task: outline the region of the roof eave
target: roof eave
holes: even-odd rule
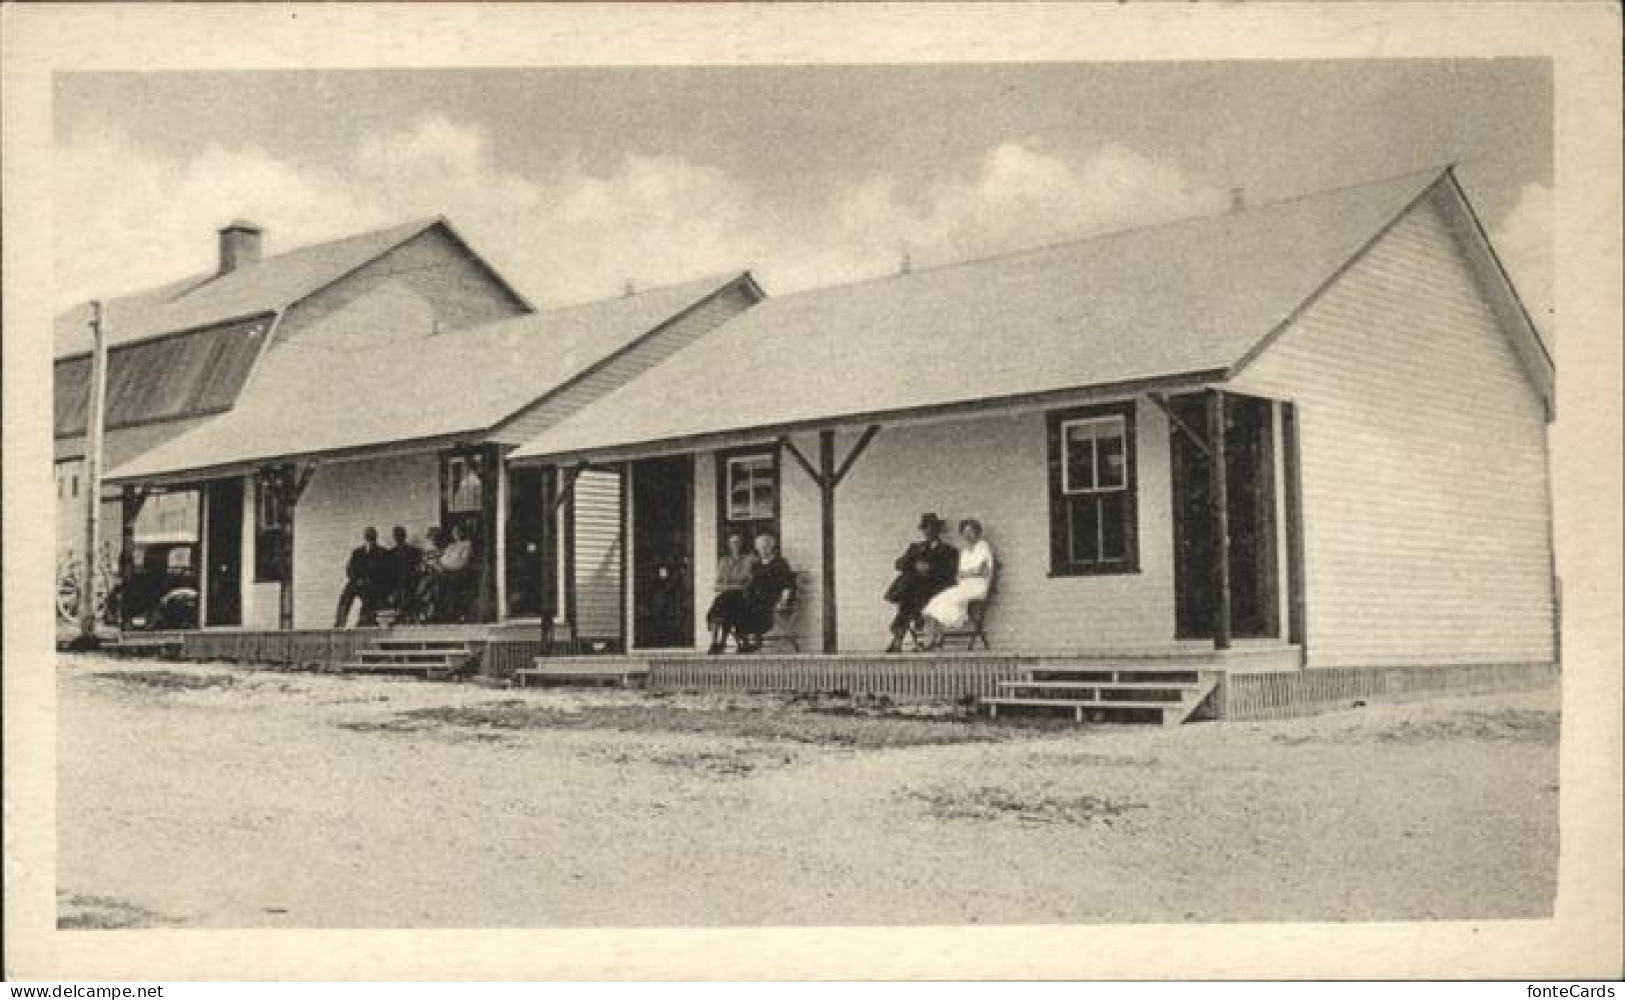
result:
[[[972,416],[985,411],[1002,412],[1068,404],[1182,388],[1204,387],[1225,381],[1227,369],[1216,368],[1064,388],[891,409],[838,414],[656,439],[623,442],[601,447],[580,447],[560,451],[508,456],[513,465],[593,464],[681,452],[709,450],[746,440],[763,440],[814,430],[920,422],[962,416]]]

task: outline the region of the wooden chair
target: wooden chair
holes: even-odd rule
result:
[[[961,628],[944,630],[943,635],[944,648],[950,640],[961,639],[967,640],[966,651],[974,650],[979,640],[984,650],[991,650],[985,629],[987,611],[995,596],[996,577],[990,581],[987,595],[982,599],[970,601],[967,605],[967,624]],[[909,633],[917,650],[923,648],[920,621],[910,624]]]

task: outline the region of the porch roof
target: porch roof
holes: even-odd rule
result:
[[[407,442],[433,442],[481,436],[500,421],[581,377],[607,358],[631,346],[692,307],[750,277],[744,273],[707,278],[612,299],[537,313],[465,330],[357,350],[338,350],[293,344],[274,344],[233,409],[111,471],[109,481],[155,479],[246,466],[278,459],[370,449]]]
[[[768,298],[659,367],[545,431],[514,452],[514,458],[549,459],[592,457],[761,430],[834,423],[1120,384],[1222,378],[1447,173],[1430,170],[1238,210],[1088,238],[1076,242],[884,278]],[[750,373],[722,384],[718,373]]]

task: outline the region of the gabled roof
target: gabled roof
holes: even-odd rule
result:
[[[110,347],[171,333],[197,329],[226,321],[279,310],[310,295],[431,228],[442,226],[456,236],[444,219],[420,220],[275,254],[220,275],[209,272],[104,302],[104,323]],[[91,350],[90,305],[85,302],[58,315],[55,321],[55,356],[59,359]]]
[[[517,458],[561,457],[740,433],[1032,396],[1081,388],[1174,378],[1220,379],[1445,175],[1431,170],[1210,216],[1194,218],[899,276],[774,297],[735,318],[659,367],[540,434],[512,454]],[[751,372],[753,377],[718,382],[725,372]]]
[[[452,437],[477,437],[518,411],[574,381],[607,358],[634,345],[694,307],[743,282],[755,286],[748,274],[732,274],[514,318],[478,327],[348,352],[286,343],[270,349],[255,376],[231,410],[111,472],[108,479],[130,479],[246,465],[272,460]]]

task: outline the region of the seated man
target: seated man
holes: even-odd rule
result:
[[[797,585],[794,572],[783,556],[778,553],[776,539],[772,534],[762,533],[755,538],[756,563],[745,586],[743,608],[738,625],[739,632],[738,653],[750,653],[761,649],[764,635],[771,630],[776,611],[788,607],[794,599]]]
[[[422,552],[409,541],[406,529],[398,525],[392,529],[393,546],[390,550],[393,565],[391,582],[392,588],[391,603],[399,613],[399,620],[404,623],[416,622],[420,611],[417,600],[419,574],[421,570]]]
[[[911,544],[894,564],[899,573],[885,593],[886,600],[898,606],[891,625],[892,640],[886,653],[898,653],[910,628],[918,626],[921,613],[932,597],[956,583],[958,564],[958,551],[941,538],[946,523],[934,513],[925,513],[917,524],[922,540]]]
[[[414,582],[413,602],[418,622],[437,622],[440,610],[439,577],[442,547],[442,536],[439,526],[429,526],[425,532],[425,543],[419,550],[419,567]]]

